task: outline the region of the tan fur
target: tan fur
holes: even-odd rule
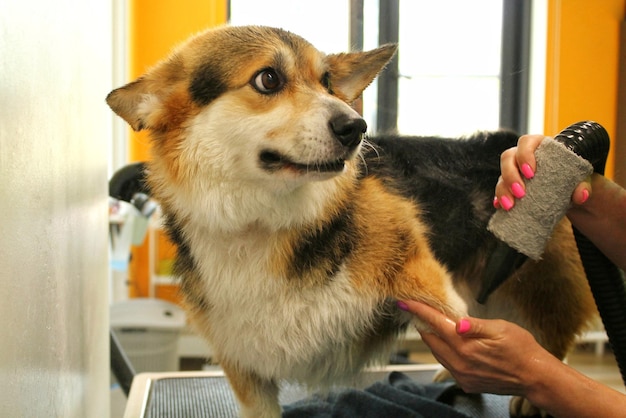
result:
[[[426,226],[419,222],[419,213],[415,205],[398,196],[391,193],[377,180],[369,178],[363,181],[359,190],[359,199],[353,215],[362,227],[364,234],[360,242],[363,256],[358,258],[350,268],[354,273],[355,285],[359,288],[364,287],[370,291],[384,294],[397,300],[410,299],[421,300],[444,310],[453,316],[461,314],[442,301],[448,300],[448,293],[444,286],[448,273],[435,259],[429,247],[426,235],[428,230]],[[395,261],[382,265],[370,261],[379,259]],[[431,280],[436,276],[441,280]]]
[[[352,215],[356,224],[356,228],[363,231],[357,250],[361,255],[348,266],[356,290],[379,295],[384,295],[397,300],[408,299],[422,300],[443,310],[454,317],[461,313],[442,302],[448,299],[448,290],[441,286],[446,280],[432,280],[433,277],[444,278],[448,276],[447,272],[434,258],[426,239],[427,227],[418,221],[419,217],[415,206],[399,196],[390,193],[377,179],[365,179],[358,187],[358,191],[354,190],[355,185],[351,183],[351,192],[359,194]],[[278,277],[288,277],[288,263],[292,256],[293,240],[298,238],[300,231],[292,230],[284,233],[285,237],[274,252],[285,256],[281,259],[271,259],[276,264],[270,267]],[[326,274],[321,274],[317,277],[310,277],[307,285],[323,283],[328,280]],[[370,260],[389,260],[383,264],[374,262]]]
[[[355,120],[358,116],[350,106],[394,54],[395,46],[385,46],[369,52],[323,55],[306,41],[290,33],[262,27],[222,28],[197,34],[141,78],[112,92],[106,99],[110,106],[136,130],[149,129],[154,143],[148,178],[152,194],[160,202],[173,238],[179,243],[180,290],[191,322],[211,344],[240,402],[242,417],[278,417],[277,382],[282,379],[304,381],[315,387],[349,378],[363,367],[385,357],[394,342],[393,330],[385,331],[378,322],[409,319],[397,310],[387,311],[395,299],[423,300],[454,317],[465,314],[467,306],[452,285],[467,299],[471,313],[511,319],[535,331],[538,339],[555,354],[562,357],[593,308],[578,262],[571,259],[571,235],[564,226],[555,236],[542,263],[529,264],[497,291],[486,307],[471,303],[485,259],[478,257],[452,277],[430,249],[428,225],[423,224],[419,205],[388,189],[379,178],[359,178],[358,149],[340,145],[332,124],[341,119]],[[258,90],[255,78],[268,68],[277,69],[283,87],[268,94]],[[344,169],[327,172],[320,168],[344,160]],[[546,294],[561,294],[559,301],[537,298],[547,286]],[[330,246],[316,246],[316,240],[325,237]]]

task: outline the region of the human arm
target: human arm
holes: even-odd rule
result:
[[[577,229],[588,238],[612,261],[620,268],[626,269],[626,190],[604,176],[593,174],[590,179],[578,185],[572,195],[572,205],[567,214],[568,218]],[[495,205],[509,210],[513,207],[516,198],[523,198],[525,194],[524,179],[532,178],[536,170],[534,151],[545,137],[537,135],[526,135],[519,138],[518,146],[507,150],[501,155],[501,176],[496,186],[496,194]]]
[[[418,316],[429,327],[429,331],[420,331],[424,342],[430,347],[436,359],[451,372],[463,390],[470,393],[492,393],[524,396],[534,405],[557,417],[622,417],[626,408],[626,396],[585,376],[563,363],[540,346],[531,334],[515,324],[501,320],[487,320],[475,318],[462,318],[456,323],[442,313],[423,303],[412,301],[401,301],[398,306]]]

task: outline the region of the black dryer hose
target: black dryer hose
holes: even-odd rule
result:
[[[574,234],[585,272],[618,365],[624,383],[626,386],[626,286],[622,271],[615,266],[594,244],[574,227]],[[603,175],[610,145],[610,141],[607,131],[597,122],[586,121],[574,124],[561,132],[554,139],[563,144],[573,152],[590,162],[593,166],[596,173]]]

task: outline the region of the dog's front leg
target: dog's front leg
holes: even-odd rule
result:
[[[276,418],[280,417],[282,412],[278,399],[278,384],[273,380],[268,380],[260,377],[252,371],[247,370],[243,370],[235,365],[231,365],[227,363],[222,363],[221,365],[239,402],[240,414],[241,418]]]

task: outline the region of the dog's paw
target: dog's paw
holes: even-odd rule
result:
[[[549,416],[545,411],[538,408],[531,404],[526,398],[518,396],[513,396],[510,402],[510,416],[515,418],[522,417],[540,417],[545,418]]]
[[[260,410],[251,408],[242,407],[239,412],[239,418],[280,418],[282,415],[282,411],[280,407],[277,408],[272,406],[272,407]]]

